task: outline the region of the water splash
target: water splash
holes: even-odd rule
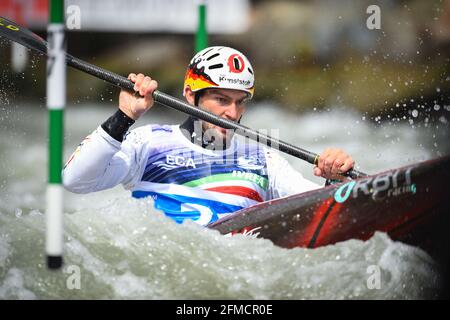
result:
[[[440,280],[436,265],[426,253],[416,248],[392,241],[384,233],[378,233],[368,241],[353,240],[317,249],[282,249],[263,239],[251,239],[240,236],[230,238],[221,236],[218,232],[200,227],[193,222],[180,226],[157,211],[149,208],[149,200],[120,199],[112,201],[100,210],[85,209],[66,216],[65,251],[66,267],[73,265],[80,267],[80,289],[69,290],[67,282],[71,274],[50,272],[45,269],[43,262],[44,218],[42,214],[15,216],[0,214],[0,231],[3,236],[0,242],[0,254],[2,270],[0,274],[0,298],[13,298],[40,299],[59,298],[134,299],[138,298],[153,299],[377,299],[404,299],[433,298],[437,294]],[[368,269],[373,264],[381,269],[381,287],[378,291],[367,287]]]

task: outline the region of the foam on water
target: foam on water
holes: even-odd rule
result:
[[[378,233],[367,242],[353,240],[317,249],[283,249],[275,246],[268,240],[247,238],[240,236],[229,238],[221,236],[218,232],[201,227],[192,222],[179,226],[161,213],[151,208],[148,200],[127,199],[115,199],[101,209],[85,209],[65,216],[66,224],[65,245],[65,272],[47,271],[44,264],[44,217],[41,213],[25,214],[17,217],[3,212],[0,216],[0,264],[0,299],[65,298],[105,298],[200,299],[298,299],[405,298],[410,299],[435,297],[439,288],[439,275],[436,265],[428,255],[419,249],[392,241],[384,233]],[[380,289],[369,289],[368,282],[371,275],[368,268],[373,265],[380,269]],[[80,289],[69,289],[72,273],[68,268],[74,266],[80,270]]]
[[[282,249],[263,239],[251,239],[240,236],[225,238],[215,231],[203,228],[192,222],[178,225],[153,208],[147,199],[134,200],[120,186],[107,191],[86,195],[65,194],[65,272],[55,272],[46,270],[44,253],[46,164],[46,135],[45,114],[42,110],[26,109],[1,123],[0,132],[0,299],[48,299],[52,298],[109,299],[133,299],[137,298],[168,299],[229,299],[362,299],[410,299],[435,297],[439,289],[440,277],[437,266],[430,256],[420,249],[390,240],[386,234],[378,233],[367,242],[352,240],[317,249]],[[272,108],[262,106],[256,111],[250,110],[245,124],[257,128],[264,128],[265,119],[271,119],[283,125],[280,129],[280,138],[313,151],[319,151],[326,145],[338,145],[360,160],[361,168],[374,172],[407,163],[416,158],[428,158],[434,154],[432,149],[416,147],[423,142],[420,130],[411,130],[407,125],[375,131],[371,125],[360,121],[360,115],[349,113],[314,114],[295,117]],[[68,109],[66,160],[78,142],[112,113],[106,109],[90,110]],[[380,271],[380,289],[368,289],[373,265]],[[311,166],[286,158],[306,176],[311,177]],[[391,148],[391,139],[385,137],[386,132],[403,137]],[[354,138],[334,133],[345,126]],[[73,288],[76,271],[80,272],[80,289]],[[151,115],[141,123],[161,120]],[[380,149],[386,152],[377,158]],[[336,124],[335,118],[339,118],[340,125]]]

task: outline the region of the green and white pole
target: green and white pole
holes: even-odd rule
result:
[[[206,4],[207,0],[198,0],[198,23],[196,35],[195,40],[195,51],[198,52],[202,50],[208,46],[208,38],[206,22],[206,18],[207,6]]]
[[[66,71],[64,21],[64,0],[50,0],[49,11],[48,40],[47,81],[47,105],[49,117],[49,142],[48,183],[46,193],[46,244],[47,266],[50,269],[57,269],[61,268],[63,261],[63,196],[62,175],[61,177],[63,158],[63,113],[66,102]]]

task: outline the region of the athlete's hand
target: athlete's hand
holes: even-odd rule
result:
[[[134,87],[136,94],[134,94],[124,90],[121,90],[119,97],[119,109],[132,119],[136,120],[154,105],[153,93],[157,88],[158,85],[156,81],[145,75],[141,73],[137,75],[131,72],[127,78],[135,84]]]
[[[344,181],[346,178],[340,174],[342,174],[353,168],[354,164],[354,160],[347,154],[343,150],[339,149],[328,148],[321,154],[320,154],[317,166],[314,167],[314,175],[324,177],[322,178]]]

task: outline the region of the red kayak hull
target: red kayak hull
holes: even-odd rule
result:
[[[447,156],[410,165],[351,181],[300,194],[265,202],[239,211],[208,226],[225,234],[242,234],[269,239],[276,245],[286,248],[303,247],[314,248],[352,239],[368,240],[376,231],[387,232],[392,239],[421,247],[434,256],[438,256],[449,248],[447,235],[450,231],[447,227],[450,213],[450,156]]]

